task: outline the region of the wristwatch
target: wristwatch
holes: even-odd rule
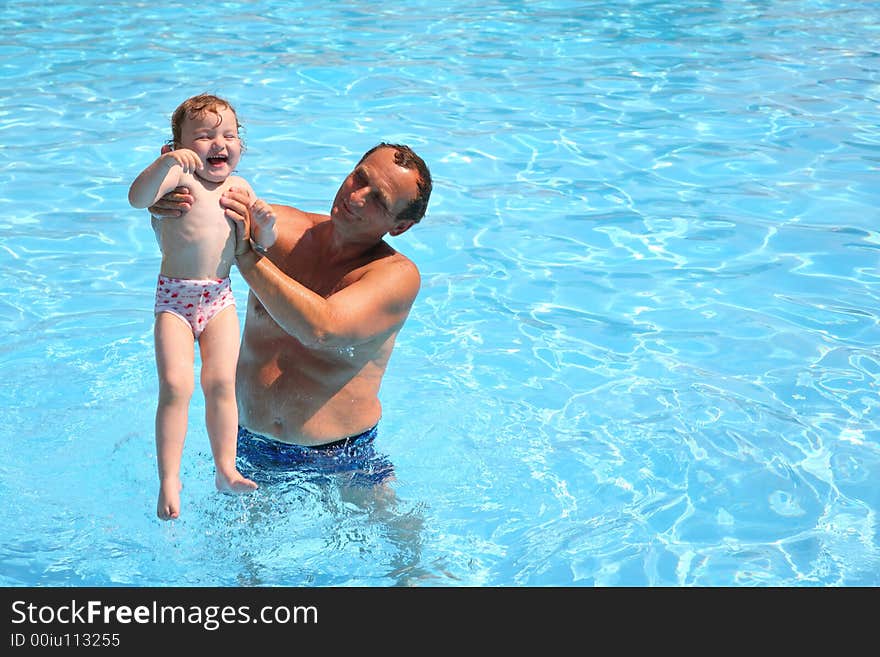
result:
[[[261,257],[268,256],[268,250],[264,247],[255,242],[253,239],[250,239],[250,244],[253,251],[257,253]]]

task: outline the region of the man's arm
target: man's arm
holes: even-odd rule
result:
[[[382,335],[389,334],[403,324],[419,291],[420,276],[413,262],[401,257],[390,261],[379,261],[358,280],[325,299],[285,274],[267,257],[261,257],[251,249],[237,256],[239,271],[266,310],[281,328],[305,344],[314,347],[340,348],[363,343]]]
[[[251,228],[258,233],[270,214],[273,229],[277,215],[283,221],[294,221],[298,210],[280,205],[269,206],[272,212],[256,211],[258,203],[248,207],[244,199],[230,192],[221,201],[229,218],[236,222],[239,228],[236,253],[236,261],[241,274],[268,313],[280,327],[305,345],[339,348],[363,343],[384,334],[389,334],[403,324],[420,289],[420,276],[415,264],[402,256],[377,261],[361,278],[325,299],[286,274],[271,261],[272,249],[266,258],[250,249]]]

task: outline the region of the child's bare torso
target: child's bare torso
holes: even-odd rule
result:
[[[248,183],[240,177],[231,176],[221,183],[215,185],[204,181],[190,174],[182,174],[179,184],[189,188],[194,198],[191,210],[180,217],[153,218],[153,226],[162,254],[161,274],[168,277],[191,279],[222,279],[228,277],[234,260],[235,242],[235,227],[233,222],[225,217],[224,211],[219,202],[223,193],[231,187],[250,190]]]

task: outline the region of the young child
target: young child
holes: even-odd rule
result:
[[[163,153],[134,180],[129,191],[129,203],[136,208],[147,208],[177,186],[188,186],[194,199],[191,209],[179,218],[152,219],[162,256],[155,303],[154,341],[160,391],[156,415],[156,445],[160,486],[156,513],[163,521],[180,517],[180,468],[187,426],[189,405],[194,387],[194,344],[198,342],[202,361],[201,382],[206,408],[206,423],[216,469],[215,484],[223,492],[247,492],[258,486],[240,474],[235,465],[238,416],[235,394],[235,377],[239,346],[239,325],[229,276],[235,253],[236,233],[233,222],[225,217],[219,198],[229,189],[245,190],[253,201],[254,191],[244,179],[232,175],[243,152],[236,111],[226,100],[204,93],[184,101],[172,115],[172,148],[163,148]],[[259,247],[268,248],[276,240],[273,221],[270,229],[261,231]]]

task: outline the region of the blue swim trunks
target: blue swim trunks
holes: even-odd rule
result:
[[[286,481],[297,474],[336,475],[348,486],[374,486],[394,478],[394,468],[387,456],[376,451],[373,443],[379,430],[377,425],[363,433],[326,444],[312,447],[286,443],[252,432],[242,426],[238,427],[237,454],[237,467],[242,474],[261,485]]]

